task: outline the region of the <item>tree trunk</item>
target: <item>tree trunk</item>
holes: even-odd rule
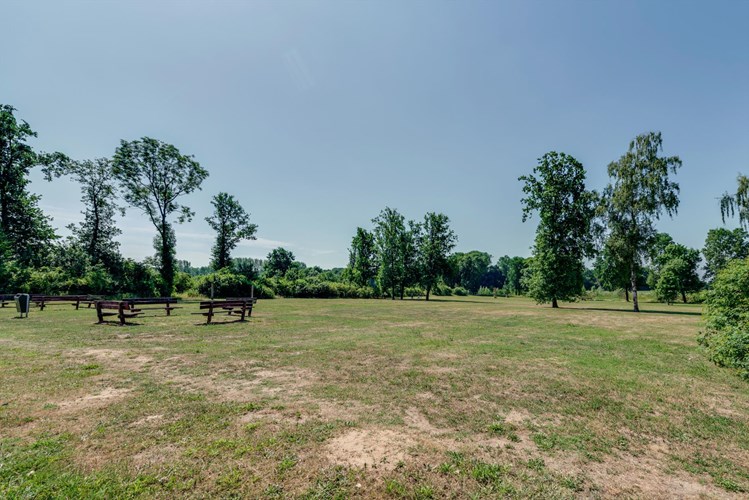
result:
[[[427,286],[426,291],[425,300],[427,301],[429,300],[430,292],[430,288],[431,287]]]
[[[637,276],[635,264],[631,265],[630,274],[632,294],[633,308],[634,312],[639,312],[638,296],[637,289]]]
[[[401,284],[400,291],[400,300],[403,300],[404,298],[405,291],[405,287],[402,285]]]
[[[559,308],[558,303],[556,298],[553,298],[552,301],[552,308]]]
[[[682,290],[681,292],[683,303],[687,304],[687,299],[686,295],[685,290]]]
[[[625,296],[626,302],[629,302],[630,300],[629,292],[629,288],[625,287]]]

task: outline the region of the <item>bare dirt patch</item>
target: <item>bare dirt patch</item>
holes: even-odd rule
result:
[[[356,429],[331,440],[326,446],[329,460],[336,464],[360,468],[369,467],[392,471],[399,462],[406,460],[409,454],[409,449],[416,445],[415,441],[407,434],[387,429]]]
[[[124,350],[99,348],[89,348],[85,349],[77,349],[66,352],[67,358],[71,358],[79,362],[85,362],[87,358],[91,358],[108,366],[127,371],[140,371],[147,367],[147,365],[153,361],[153,358],[145,355],[131,355]]]
[[[105,407],[122,399],[131,392],[131,389],[108,387],[96,394],[91,394],[74,399],[64,401],[57,403],[59,410],[66,412],[72,412]]]

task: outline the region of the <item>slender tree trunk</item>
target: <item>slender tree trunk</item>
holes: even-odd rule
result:
[[[395,290],[395,286],[394,286],[392,287],[391,288],[391,300],[395,300],[396,295]]]
[[[552,301],[552,308],[559,308],[557,298],[553,298]]]
[[[682,290],[681,292],[683,303],[687,304],[687,299],[686,295],[685,290]]]
[[[429,300],[430,292],[430,286],[427,286],[426,290],[426,294],[425,299],[427,301]]]
[[[402,285],[401,284],[400,291],[400,300],[403,300],[404,298],[405,291],[405,287]]]
[[[629,289],[628,287],[625,287],[625,296],[626,302],[630,302]]]
[[[633,263],[631,266],[630,273],[631,284],[632,294],[633,308],[634,312],[639,312],[638,296],[637,289],[637,278],[636,267]]]

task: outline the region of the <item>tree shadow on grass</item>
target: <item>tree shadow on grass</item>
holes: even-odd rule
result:
[[[638,313],[647,314],[657,314],[678,315],[697,316],[701,316],[701,312],[665,310],[645,310],[641,309]],[[630,309],[620,309],[600,307],[576,307],[567,309],[598,311],[614,312],[629,313],[634,313],[634,311]]]

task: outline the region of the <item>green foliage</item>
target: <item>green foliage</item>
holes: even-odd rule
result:
[[[405,250],[407,240],[405,219],[397,210],[387,207],[372,221],[375,226],[374,232],[379,265],[377,279],[380,290],[391,295],[391,299],[396,297],[398,288],[404,287],[407,272]]]
[[[671,180],[669,176],[676,173],[682,162],[677,156],[666,157],[658,156],[662,149],[662,138],[660,132],[649,132],[638,136],[629,144],[629,150],[617,161],[609,164],[608,171],[611,181],[604,192],[602,208],[607,224],[609,233],[608,241],[617,260],[623,263],[629,271],[630,285],[633,295],[633,309],[639,311],[637,295],[637,282],[639,270],[653,244],[655,236],[654,223],[664,212],[671,217],[677,212],[679,185]]]
[[[683,302],[687,303],[687,294],[702,289],[702,283],[697,272],[700,260],[699,251],[685,247],[684,245],[667,242],[672,241],[669,236],[668,241],[664,241],[665,246],[659,252],[654,254],[652,258],[653,265],[651,283],[656,290],[656,294],[660,300],[670,303],[674,301],[673,293],[681,296]]]
[[[504,290],[507,294],[518,295],[525,292],[525,288],[523,284],[523,276],[530,260],[522,257],[514,257],[504,256],[499,259],[497,266],[505,276]]]
[[[705,278],[708,282],[712,281],[719,271],[725,267],[731,260],[749,258],[749,234],[744,228],[737,228],[733,230],[729,230],[724,228],[718,228],[709,230],[706,238],[705,245],[702,252],[705,260]]]
[[[458,296],[468,296],[470,292],[467,289],[460,286],[459,286],[452,288],[452,294]]]
[[[704,312],[705,327],[697,340],[705,347],[711,360],[719,365],[736,369],[742,378],[749,380],[749,259],[731,261],[723,270],[719,271],[707,295]]]
[[[0,105],[0,229],[4,234],[4,238],[9,242],[12,255],[22,265],[43,265],[48,247],[57,237],[50,223],[51,219],[45,215],[38,206],[40,197],[29,193],[27,189],[29,171],[35,166],[40,164],[53,165],[64,160],[64,155],[57,153],[50,155],[36,153],[26,141],[37,135],[25,121],[18,121],[14,115],[15,108],[8,105]]]
[[[268,279],[267,283],[277,294],[287,298],[372,298],[376,295],[371,287],[360,287],[354,284],[338,282],[326,281],[314,276],[303,278],[291,279],[280,277],[276,277]]]
[[[352,240],[351,247],[349,251],[348,279],[355,284],[359,286],[372,286],[378,271],[377,251],[374,234],[358,226],[357,231]]]
[[[279,247],[271,251],[268,255],[264,270],[264,275],[270,277],[284,277],[294,264],[295,258],[293,253],[283,248]]]
[[[171,295],[174,288],[176,239],[170,218],[175,213],[179,213],[177,223],[191,220],[194,214],[188,207],[177,203],[179,198],[198,189],[208,174],[193,157],[181,154],[175,146],[144,136],[142,139],[128,142],[123,140],[115,153],[113,161],[113,171],[120,183],[125,199],[130,205],[143,211],[157,230],[157,236],[154,241],[159,259],[162,285],[161,293],[165,296]]]
[[[95,160],[69,161],[44,167],[45,176],[49,182],[54,177],[67,175],[73,178],[81,187],[84,220],[77,225],[71,224],[67,227],[72,233],[72,243],[84,251],[91,263],[102,264],[109,270],[113,270],[122,258],[119,251],[119,243],[114,239],[123,232],[116,226],[115,214],[124,215],[124,209],[116,204],[117,191],[113,181],[113,169],[111,159],[99,158]]]
[[[250,223],[249,215],[234,197],[224,192],[220,192],[210,201],[214,208],[213,214],[205,219],[216,234],[216,241],[211,251],[212,257],[211,265],[216,270],[231,266],[232,262],[230,253],[241,240],[254,240],[258,225]]]
[[[467,253],[458,252],[450,256],[449,263],[453,273],[456,284],[466,289],[471,293],[476,293],[480,287],[484,278],[488,271],[491,263],[491,255],[485,252],[476,251],[472,251]]]
[[[727,217],[733,217],[737,214],[742,228],[749,228],[749,177],[740,174],[737,178],[737,190],[735,194],[724,193],[720,201],[721,215],[724,223]]]
[[[421,284],[425,289],[425,296],[428,301],[432,289],[448,269],[448,255],[456,245],[457,237],[449,226],[449,218],[445,215],[431,212],[426,214],[421,225],[422,230],[418,234],[417,246],[419,255],[421,274]]]
[[[595,192],[587,191],[585,185],[585,171],[581,163],[565,153],[549,152],[539,159],[539,163],[533,170],[533,175],[523,176],[518,179],[524,182],[523,215],[524,222],[536,211],[540,217],[533,250],[534,255],[526,280],[529,295],[539,303],[551,302],[553,307],[557,307],[557,300],[573,301],[584,293],[583,278],[584,269],[583,259],[593,254],[592,224],[597,196]]]
[[[213,298],[240,297],[250,297],[254,286],[254,296],[260,298],[274,298],[275,294],[271,288],[260,282],[253,282],[242,275],[232,273],[230,270],[225,268],[211,274],[194,278],[197,292],[202,296],[210,297],[212,287],[213,289]]]

